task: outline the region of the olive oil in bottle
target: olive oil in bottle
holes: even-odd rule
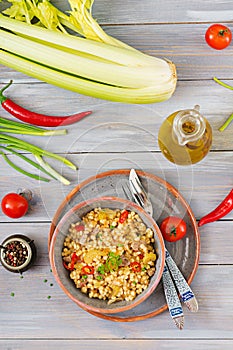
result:
[[[199,106],[196,106],[192,109],[177,111],[169,116],[163,123],[160,128],[158,136],[158,140],[159,146],[162,152],[167,159],[172,162],[179,165],[188,165],[196,163],[202,160],[208,153],[212,143],[212,130],[209,123],[199,112]]]

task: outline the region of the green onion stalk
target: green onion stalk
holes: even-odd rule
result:
[[[9,165],[17,171],[29,177],[33,178],[37,180],[44,181],[48,182],[50,179],[27,171],[12,162],[8,156],[8,152],[20,158],[33,167],[39,170],[44,173],[51,178],[55,179],[66,185],[70,185],[70,181],[65,178],[49,165],[43,158],[44,157],[53,158],[69,167],[74,170],[76,170],[76,166],[66,158],[43,149],[28,142],[22,140],[13,136],[8,135],[8,133],[41,136],[61,135],[66,134],[66,130],[46,130],[42,128],[6,119],[0,117],[0,154]],[[35,158],[36,162],[24,155],[17,151],[25,151],[31,153]]]
[[[221,132],[225,130],[230,124],[233,120],[233,114],[231,114],[221,127],[220,126],[219,131],[221,131]],[[215,82],[216,82],[220,85],[231,90],[233,90],[233,86],[227,84],[218,79],[218,78],[215,77],[213,78]]]

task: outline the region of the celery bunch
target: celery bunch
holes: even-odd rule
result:
[[[147,55],[108,35],[98,24],[92,16],[92,7],[95,0],[69,0],[70,10],[64,13],[47,0],[8,0],[12,5],[0,15],[0,63],[36,78],[66,89],[95,97],[119,102],[134,103],[147,103],[160,102],[170,98],[175,89],[177,80],[175,67],[172,62]],[[68,34],[68,30],[74,31],[80,36]]]

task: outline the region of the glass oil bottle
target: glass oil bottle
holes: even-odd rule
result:
[[[199,106],[196,106],[192,109],[177,111],[172,114],[164,121],[159,130],[158,139],[159,146],[162,152],[167,159],[172,162],[179,165],[190,165],[201,161],[208,153],[212,144],[212,130],[208,121],[199,113]]]

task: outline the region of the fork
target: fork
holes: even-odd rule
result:
[[[182,300],[191,312],[198,312],[198,304],[193,292],[179,269],[166,248],[165,249],[165,266],[163,274],[163,282],[164,290],[170,313],[175,323],[178,328],[182,329],[184,321],[182,307],[173,282],[173,279],[179,292]],[[153,208],[152,204],[137,175],[135,170],[131,169],[129,177],[129,185],[123,186],[123,190],[127,198],[132,199],[140,206],[152,216],[153,214]]]

